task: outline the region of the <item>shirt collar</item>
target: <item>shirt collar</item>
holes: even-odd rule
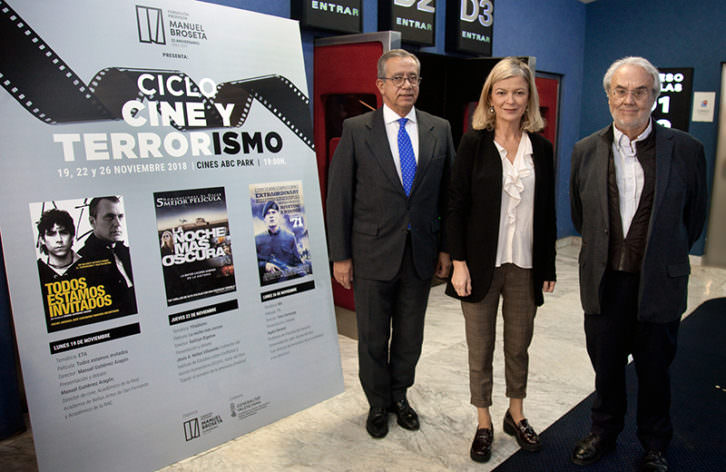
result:
[[[385,124],[390,124],[394,122],[398,122],[402,117],[385,104],[383,106],[383,115]],[[416,123],[416,119],[415,106],[410,111],[405,117],[412,123]]]
[[[634,143],[645,140],[650,134],[653,128],[652,123],[652,119],[649,119],[649,123],[645,130],[632,141],[621,131],[617,127],[613,125],[614,135],[614,143],[620,147],[632,146]]]
[[[515,156],[519,154],[521,149],[521,155],[525,156],[533,154],[533,150],[531,140],[527,132],[523,132],[518,146],[517,153]],[[493,141],[499,153],[502,160],[506,159],[506,150],[495,141]]]

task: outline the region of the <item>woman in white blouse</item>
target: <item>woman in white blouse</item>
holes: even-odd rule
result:
[[[498,306],[502,297],[506,391],[509,407],[503,421],[503,430],[516,438],[521,448],[536,452],[542,447],[538,435],[526,420],[523,410],[528,370],[528,350],[532,337],[536,307],[543,303],[543,292],[553,292],[555,284],[555,241],[556,235],[553,152],[551,144],[537,133],[543,126],[534,79],[528,66],[516,58],[505,58],[494,67],[485,82],[473,118],[472,129],[463,136],[455,159],[450,188],[447,235],[454,268],[446,293],[461,300],[465,321],[469,358],[471,403],[477,408],[478,426],[470,452],[471,459],[485,463],[491,455],[493,427],[489,409],[492,403],[492,367]]]

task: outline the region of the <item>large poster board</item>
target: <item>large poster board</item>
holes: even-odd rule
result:
[[[101,2],[91,0],[0,1],[3,54],[0,60],[0,111],[4,120],[0,132],[0,224],[14,320],[40,471],[115,470],[152,470],[214,446],[335,395],[343,389],[307,91],[299,29],[295,21],[200,2],[164,0]]]

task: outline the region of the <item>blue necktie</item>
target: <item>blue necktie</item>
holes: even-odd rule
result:
[[[409,136],[405,129],[405,125],[408,120],[407,118],[402,118],[398,120],[400,125],[398,133],[398,146],[403,186],[406,196],[410,195],[411,188],[413,183],[416,170],[416,161],[412,144]]]

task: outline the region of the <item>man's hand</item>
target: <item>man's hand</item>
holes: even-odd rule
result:
[[[436,277],[443,279],[448,277],[451,267],[451,259],[449,254],[444,252],[439,252],[438,259],[435,273]]]
[[[353,275],[353,270],[352,259],[349,259],[341,261],[335,261],[333,264],[333,274],[336,281],[342,286],[347,289],[349,289],[352,287]]]
[[[554,281],[544,281],[543,284],[543,292],[552,293],[554,290],[556,282]]]

